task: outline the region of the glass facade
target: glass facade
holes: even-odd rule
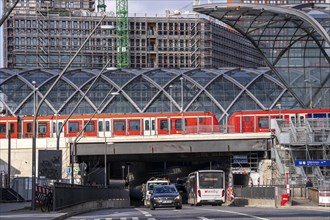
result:
[[[283,94],[283,97],[287,96],[288,101],[294,96],[298,106],[303,106],[307,108],[329,108],[330,104],[330,39],[329,35],[330,29],[330,12],[325,4],[307,4],[287,6],[264,5],[236,3],[226,3],[222,4],[216,4],[195,6],[194,11],[203,13],[220,20],[232,27],[247,38],[262,54],[266,61],[267,66],[273,70],[273,77],[281,81],[288,89],[291,94]],[[257,85],[265,87],[266,91],[273,88],[259,80],[258,80],[250,90],[256,97],[261,98],[262,94],[257,94],[254,89]],[[267,103],[271,103],[274,97],[267,97]],[[288,109],[291,106],[283,106]]]
[[[220,121],[225,121],[227,116],[235,111],[248,110],[264,110],[276,108],[276,104],[280,103],[284,108],[293,109],[302,107],[286,86],[277,79],[272,71],[268,68],[222,68],[220,69],[134,69],[108,70],[101,73],[101,69],[69,69],[61,78],[45,100],[39,111],[39,115],[52,115],[56,114],[67,115],[77,106],[74,114],[90,114],[97,110],[98,113],[134,113],[157,112],[181,112],[182,103],[184,112],[209,111],[214,113]],[[0,69],[0,88],[1,100],[11,115],[33,115],[34,88],[32,81],[36,82],[37,103],[43,97],[59,75],[60,69]],[[80,98],[85,95],[79,104]],[[96,79],[95,84],[91,84]]]

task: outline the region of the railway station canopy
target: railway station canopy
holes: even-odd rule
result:
[[[83,69],[70,69],[65,72],[48,95],[40,108],[39,115],[68,115],[77,107],[73,114],[112,113],[135,113],[158,112],[180,112],[183,104],[183,112],[204,111],[209,111],[214,113],[220,121],[225,121],[227,116],[236,111],[247,110],[257,110],[278,109],[280,104],[282,109],[299,109],[304,107],[296,97],[292,94],[290,90],[270,68],[231,68],[209,69],[119,69],[115,70]],[[34,96],[37,104],[42,99],[59,76],[62,69],[37,69],[0,69],[0,97],[1,103],[6,109],[8,115],[18,116],[23,115],[33,115],[34,109]],[[329,106],[329,99],[323,103]],[[317,100],[315,105],[321,106]],[[298,80],[304,80],[298,76]]]
[[[260,4],[244,3],[239,3],[235,0],[231,3],[224,3],[197,5],[193,7],[194,11],[214,18],[233,28],[247,38],[262,54],[267,65],[280,80],[303,108],[316,108],[329,107],[330,93],[330,39],[329,35],[330,31],[330,7],[329,3],[313,3],[293,4],[296,2],[309,2],[292,0],[286,1],[288,5],[269,5],[263,1],[239,1],[240,2],[260,2]],[[277,1],[269,1],[273,3]]]

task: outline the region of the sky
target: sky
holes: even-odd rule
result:
[[[193,0],[128,0],[129,14],[130,15],[134,14],[135,13],[138,15],[143,15],[146,13],[151,16],[156,14],[159,15],[165,15],[165,10],[171,10],[171,11],[183,9],[180,11],[188,11],[186,10],[192,11],[192,4]],[[111,11],[115,12],[116,10],[116,0],[106,0],[107,10],[107,11]]]

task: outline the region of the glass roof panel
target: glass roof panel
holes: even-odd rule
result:
[[[179,112],[180,110],[172,103],[170,101],[163,93],[159,95],[158,96],[154,101],[145,111],[146,112],[157,112],[161,113],[166,112],[171,112],[172,109],[172,112]]]
[[[7,81],[3,84],[1,85],[0,90],[0,94],[2,94],[2,95],[1,99],[5,100],[7,105],[13,110],[18,107],[19,104],[29,95],[30,95],[33,90],[29,87],[22,81],[16,76]]]
[[[115,96],[112,100],[103,111],[102,113],[138,113],[138,110],[125,98],[122,94],[118,94],[120,95]]]
[[[157,70],[151,72],[147,72],[145,75],[149,77],[153,80],[158,84],[161,86],[163,86],[172,79],[176,76],[174,73],[169,72],[157,69]]]
[[[188,72],[186,75],[190,76],[192,78],[198,83],[203,86],[204,86],[216,76],[214,73],[208,72],[201,70],[198,69],[191,72]]]
[[[0,84],[7,78],[10,76],[11,76],[11,75],[7,73],[4,71],[3,72],[0,68]]]
[[[117,71],[110,71],[103,74],[103,75],[107,77],[113,81],[118,85],[121,87],[125,84],[131,79],[134,77],[135,77],[135,75],[131,73],[120,70],[115,70]]]
[[[54,108],[58,110],[60,106],[62,106],[72,94],[76,92],[76,89],[61,79],[58,82],[49,94],[47,98],[47,99],[51,104]],[[39,91],[44,95],[53,83],[56,80],[54,79],[39,88]]]
[[[188,111],[193,112],[200,111],[211,112],[216,115],[217,118],[220,118],[223,113],[219,108],[220,107],[216,106],[214,102],[203,92],[192,104],[189,108]]]
[[[244,86],[250,82],[251,80],[257,76],[257,74],[252,72],[249,72],[245,70],[236,70],[232,71],[225,74],[231,77],[237,81]]]
[[[37,69],[39,70],[35,70],[27,72],[22,73],[21,76],[27,80],[28,82],[32,83],[32,81],[34,81],[36,82],[36,86],[43,84],[46,81],[53,76],[53,75],[44,71]]]
[[[270,107],[279,96],[283,90],[282,88],[277,85],[273,82],[269,80],[264,77],[260,77],[248,87],[248,90],[263,104],[266,108],[270,108]]]
[[[241,91],[241,89],[233,83],[221,76],[217,79],[210,85],[207,87],[207,91],[213,96],[224,109],[227,109],[228,107]]]
[[[244,92],[238,99],[230,109],[229,112],[230,114],[234,113],[232,112],[241,111],[245,109],[252,110],[261,110],[260,105],[259,107],[255,101],[251,99],[251,97]]]
[[[140,76],[133,81],[128,84],[124,89],[124,90],[136,104],[141,109],[143,109],[146,105],[154,96],[159,90],[158,88],[157,88],[152,84],[144,79]]]
[[[67,78],[72,82],[79,87],[80,87],[94,76],[93,74],[84,71],[78,70],[76,70],[74,71],[67,72],[63,75]]]
[[[99,78],[92,87],[88,93],[87,96],[94,104],[97,108],[101,104],[104,99],[104,98],[108,96],[108,98],[105,102],[111,98],[111,92],[113,92],[113,88],[115,88],[103,79],[101,78]],[[85,92],[89,87],[91,83],[91,82],[84,86],[83,91]]]

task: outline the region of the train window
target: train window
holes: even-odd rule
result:
[[[104,122],[100,121],[98,123],[98,128],[99,132],[102,132],[103,130],[103,123]]]
[[[182,122],[181,124],[182,120],[180,119],[176,120],[175,121],[175,129],[178,130],[182,130]],[[185,119],[185,127],[187,125],[187,121]]]
[[[78,132],[79,125],[78,122],[69,122],[69,132]]]
[[[155,120],[152,120],[152,130],[155,130]]]
[[[105,129],[106,131],[110,131],[110,123],[111,122],[107,121],[105,123]]]
[[[12,122],[10,125],[10,132],[14,132],[16,130],[14,128],[14,124]]]
[[[47,133],[47,123],[39,123],[38,126],[38,133],[43,134]]]
[[[258,122],[259,128],[269,128],[269,122],[268,118],[258,118]]]
[[[52,128],[53,133],[54,133],[58,132],[56,130],[56,123],[54,122],[51,124],[53,125]]]
[[[166,120],[160,120],[160,130],[168,130],[168,121]]]
[[[32,132],[32,123],[27,123],[27,132]]]
[[[250,120],[250,116],[246,116],[245,119],[246,122],[249,122]]]
[[[129,129],[132,131],[139,131],[140,129],[140,121],[138,120],[131,120],[129,123]]]
[[[0,134],[6,134],[6,124],[0,124]]]
[[[58,125],[58,131],[61,131],[62,133],[63,122],[59,122]]]
[[[146,131],[150,130],[149,121],[150,120],[146,120],[145,123],[145,129]]]
[[[88,122],[88,123],[85,127],[84,131],[87,132],[94,132],[95,131],[95,127],[94,122],[90,122],[92,121]]]
[[[114,131],[125,131],[126,130],[125,123],[124,121],[115,121],[114,124]]]
[[[201,118],[200,116],[198,119],[199,124],[202,124],[203,120],[202,116]]]

